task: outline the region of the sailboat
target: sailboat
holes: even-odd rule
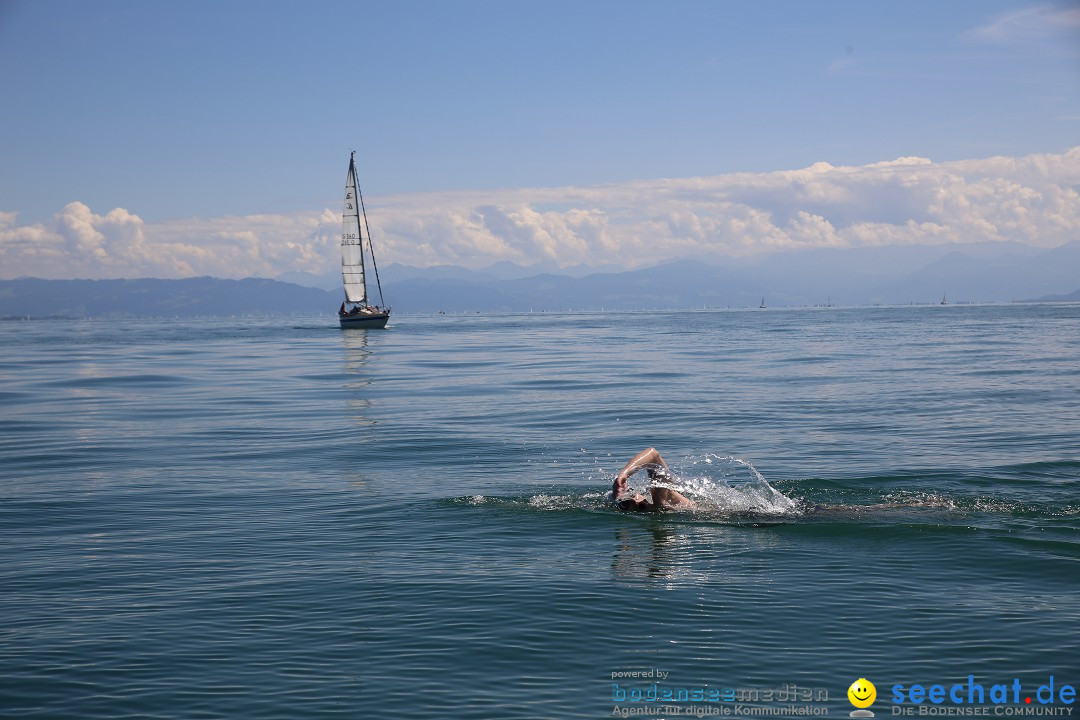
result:
[[[943,295],[940,305],[946,305],[948,304],[947,300],[946,295],[944,292]]]
[[[759,309],[765,309],[766,305],[764,296],[763,295],[761,302],[760,306],[759,304]]]
[[[371,242],[371,238],[362,197],[357,187],[355,159],[355,152],[351,152],[345,191],[341,238],[341,263],[345,300],[339,309],[339,320],[341,328],[384,328],[389,320],[391,308],[385,306]],[[364,250],[365,243],[374,270],[379,297],[379,305],[369,304],[365,273]]]

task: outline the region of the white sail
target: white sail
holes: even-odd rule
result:
[[[345,192],[341,238],[342,272],[346,300],[351,303],[367,304],[366,290],[361,232],[359,218],[359,206],[354,162],[351,158]]]

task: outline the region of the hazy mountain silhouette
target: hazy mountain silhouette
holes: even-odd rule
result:
[[[45,280],[28,278],[0,281],[0,317],[110,317],[139,316],[175,317],[277,314],[309,314],[334,310],[337,296],[321,290],[265,279],[224,280],[207,277],[173,280],[154,279],[108,280]]]
[[[748,259],[686,259],[631,271],[606,271],[585,267],[555,272],[538,272],[549,265],[522,266],[503,262],[478,270],[449,266],[419,268],[394,263],[379,269],[386,301],[398,312],[515,312],[593,309],[626,310],[715,307],[756,307],[764,296],[769,307],[835,304],[840,305],[934,303],[946,292],[950,302],[1008,301],[1034,298],[1074,300],[1080,283],[1080,241],[1049,250],[1005,243],[961,245],[808,250]],[[226,280],[210,278],[175,280],[51,280],[23,279],[0,281],[0,317],[158,316],[169,317],[333,313],[343,298],[336,268],[325,275],[286,273],[294,282],[264,279]]]

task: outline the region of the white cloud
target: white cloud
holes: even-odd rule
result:
[[[1006,13],[996,17],[988,23],[969,32],[969,37],[980,41],[1003,44],[1024,45],[1041,45],[1049,40],[1060,39],[1071,39],[1075,41],[1080,33],[1080,9],[1074,5],[1044,4]]]
[[[223,277],[273,276],[290,269],[324,274],[336,250],[341,218],[327,211],[288,215],[182,219],[150,224],[124,209],[115,209],[105,215],[96,214],[82,202],[71,202],[48,223],[23,226],[15,225],[13,212],[0,215],[0,265],[3,277],[32,276],[47,278],[180,277],[207,275]]]
[[[1014,241],[1047,248],[1080,238],[1080,149],[1060,153],[936,163],[924,158],[904,158],[862,166],[832,166],[824,162],[792,171],[644,181],[600,186],[411,194],[374,198],[368,210],[380,263],[399,262],[416,265],[453,264],[478,268],[503,259],[525,264],[549,259],[563,266],[585,263],[638,267],[680,257],[741,256],[803,248]],[[71,202],[46,223],[19,226],[13,212],[0,212],[0,273],[4,278],[24,275],[55,278],[226,276],[273,276],[289,270],[325,274],[336,269],[340,211],[327,210],[285,215],[182,219],[149,224],[123,208],[99,215],[80,202]]]

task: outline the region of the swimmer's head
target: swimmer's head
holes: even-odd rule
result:
[[[652,504],[643,496],[635,493],[632,497],[621,500],[617,504],[620,510],[632,512],[647,512],[653,509]]]
[[[650,481],[667,482],[671,482],[674,478],[669,471],[662,467],[658,466],[646,468],[646,471]]]

